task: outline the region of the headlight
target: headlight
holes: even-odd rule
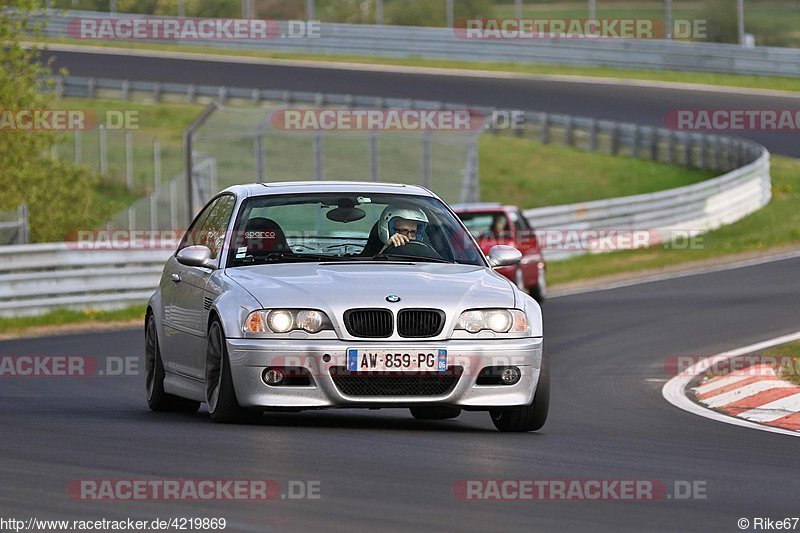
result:
[[[456,325],[456,329],[462,329],[471,333],[475,333],[487,329],[497,333],[525,333],[529,331],[527,317],[523,311],[515,309],[485,309],[481,310],[469,310],[462,313],[459,318]]]
[[[327,329],[333,329],[332,325],[326,314],[321,311],[306,309],[295,310],[287,309],[275,309],[271,310],[260,310],[250,313],[243,328],[246,333],[285,333],[295,330],[302,330],[312,334]]]

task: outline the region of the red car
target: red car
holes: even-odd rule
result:
[[[517,206],[504,206],[498,203],[454,204],[453,209],[476,239],[485,255],[492,246],[499,244],[514,246],[522,252],[522,261],[516,265],[498,268],[497,271],[516,283],[519,288],[526,291],[538,301],[543,302],[547,295],[546,274],[546,264],[534,230]]]

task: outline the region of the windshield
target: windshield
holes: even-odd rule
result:
[[[240,208],[233,233],[227,265],[233,267],[257,264],[308,261],[415,261],[455,263],[485,266],[482,254],[458,221],[439,200],[428,197],[396,194],[308,193],[310,194],[260,196],[247,199]]]

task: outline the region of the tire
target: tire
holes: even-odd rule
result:
[[[492,421],[497,429],[503,432],[526,432],[540,430],[546,422],[549,409],[549,390],[550,386],[549,373],[549,364],[546,351],[543,347],[542,364],[539,380],[532,403],[525,406],[508,409],[498,409],[490,411]]]
[[[165,372],[158,342],[154,315],[150,314],[147,319],[145,330],[145,358],[147,401],[151,410],[157,412],[178,412],[195,413],[199,408],[200,402],[165,393],[163,382],[165,377]]]
[[[219,321],[214,320],[209,328],[205,369],[205,381],[206,401],[211,419],[219,423],[228,423],[247,422],[257,417],[260,413],[249,411],[240,407],[237,400],[233,383],[223,330]]]
[[[537,280],[537,285],[531,290],[530,294],[541,304],[545,301],[547,297],[547,293],[546,272],[544,268],[539,269]]]
[[[416,407],[411,407],[410,412],[415,419],[422,420],[442,420],[453,419],[457,417],[462,413],[460,408],[444,406],[418,406]]]

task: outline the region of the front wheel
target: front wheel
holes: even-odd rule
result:
[[[506,409],[497,409],[490,411],[492,421],[497,429],[504,432],[526,432],[539,430],[545,423],[548,415],[549,407],[549,365],[546,351],[543,346],[541,369],[539,378],[533,400],[530,404],[524,406]]]
[[[145,331],[145,356],[147,399],[150,409],[157,412],[182,412],[195,413],[199,408],[200,402],[172,395],[165,392],[164,385],[165,372],[158,342],[156,325],[154,316],[150,314],[147,319]]]
[[[232,423],[244,421],[256,415],[241,408],[236,398],[224,336],[222,328],[218,321],[213,321],[209,329],[207,343],[207,350],[205,370],[205,378],[206,400],[210,416],[215,422],[224,423]]]

